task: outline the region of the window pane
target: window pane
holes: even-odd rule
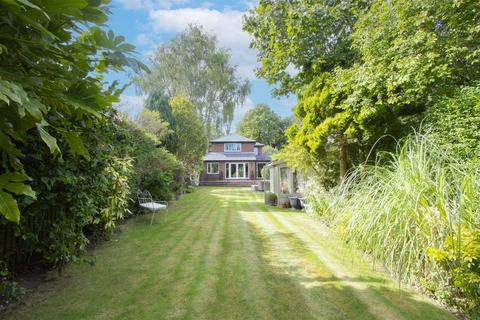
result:
[[[226,168],[226,178],[230,178],[230,163],[226,163],[225,170]]]
[[[257,177],[262,178],[261,170],[262,170],[265,165],[264,163],[259,163],[257,167]]]
[[[231,178],[236,178],[237,176],[237,167],[235,163],[232,163],[231,166],[230,171],[231,169],[230,175],[231,173]]]
[[[243,177],[248,178],[249,174],[248,171],[249,173],[249,168],[248,163],[245,163],[245,176]]]
[[[224,146],[225,153],[226,152],[240,152],[241,150],[241,144],[237,143],[226,143]]]
[[[280,171],[280,185],[281,193],[291,193],[291,189],[289,183],[289,176],[290,170],[287,168],[281,168]]]
[[[243,178],[245,174],[243,173],[245,173],[244,170],[244,165],[243,163],[239,163],[238,166],[238,177]]]
[[[214,173],[218,173],[218,163],[212,163],[212,172]]]

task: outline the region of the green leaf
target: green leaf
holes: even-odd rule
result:
[[[59,149],[56,138],[52,136],[44,129],[44,125],[40,124],[37,124],[37,129],[42,139],[47,145],[49,147],[50,151],[52,154],[56,154],[60,153],[60,149]]]
[[[0,213],[8,220],[18,223],[19,221],[20,216],[20,212],[16,200],[8,193],[1,191],[0,192]]]
[[[40,120],[43,118],[43,114],[47,112],[47,110],[46,106],[36,99],[30,99],[30,101],[25,105],[26,109],[27,112],[35,118],[35,119]]]
[[[36,199],[36,195],[30,186],[23,183],[24,181],[28,181],[30,178],[26,175],[22,173],[18,172],[10,172],[0,175],[0,192],[2,189],[16,194],[21,194],[32,197],[32,198]]]
[[[77,154],[82,156],[83,157],[87,160],[91,159],[90,158],[88,151],[85,147],[82,140],[77,132],[66,132],[63,134],[70,148],[70,150],[73,154]]]
[[[39,7],[27,0],[15,0],[29,7],[34,9],[41,10]]]

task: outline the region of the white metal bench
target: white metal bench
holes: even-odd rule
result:
[[[139,205],[142,209],[145,209],[152,212],[152,216],[150,224],[150,226],[153,222],[154,216],[156,212],[168,208],[168,202],[166,201],[161,201],[153,200],[150,192],[146,190],[143,192],[138,192],[137,194]]]

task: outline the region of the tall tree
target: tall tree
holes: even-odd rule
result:
[[[258,50],[258,60],[262,64],[257,70],[257,76],[265,78],[269,83],[279,85],[273,92],[278,95],[294,93],[306,86],[319,74],[330,71],[337,67],[349,67],[357,58],[356,52],[351,46],[350,36],[359,13],[365,10],[369,1],[364,0],[331,1],[321,0],[260,0],[258,6],[252,8],[244,18],[244,28],[252,37],[251,47]]]
[[[165,95],[158,91],[154,91],[149,94],[145,104],[145,108],[159,113],[161,119],[167,124],[169,129],[165,136],[161,140],[164,144],[167,150],[175,154],[176,152],[177,146],[175,134],[176,129],[176,125],[175,118],[173,114],[172,109],[169,103],[169,98]]]
[[[236,71],[236,67],[230,65],[230,53],[225,49],[219,48],[216,38],[197,26],[190,26],[182,33],[165,44],[160,45],[151,59],[152,72],[138,81],[145,92],[149,93],[160,90],[167,97],[184,96],[192,102],[201,118],[209,135],[214,135],[225,130],[230,129],[235,107],[242,104],[250,89],[248,81],[240,79]]]
[[[201,167],[201,161],[207,149],[207,144],[208,140],[203,126],[200,117],[197,113],[193,104],[185,97],[178,96],[171,99],[170,102],[175,120],[176,125],[175,136],[177,146],[175,155],[184,165],[188,174],[197,174]]]
[[[244,117],[238,125],[237,130],[239,133],[247,137],[255,140],[264,144],[269,145],[278,149],[282,147],[286,142],[285,131],[291,124],[291,119],[287,118],[283,119],[279,116],[266,104],[259,104],[246,113]]]
[[[150,110],[145,108],[136,118],[134,122],[136,126],[137,126],[153,136],[160,141],[164,141],[167,135],[172,133],[167,122],[162,120],[159,112]]]
[[[295,88],[299,94],[299,102],[295,112],[301,123],[292,127],[288,133],[290,142],[305,149],[314,161],[321,162],[327,153],[335,152],[339,160],[340,173],[343,178],[351,162],[363,161],[365,153],[379,137],[388,134],[399,136],[417,120],[425,109],[432,107],[437,98],[451,94],[457,87],[471,84],[479,78],[480,54],[480,4],[476,1],[459,1],[437,0],[433,1],[414,0],[380,1],[371,1],[367,7],[361,2],[336,2],[314,1],[307,3],[331,7],[325,14],[350,13],[339,20],[332,19],[320,20],[318,25],[313,29],[300,25],[301,30],[295,30],[295,36],[305,37],[305,41],[287,35],[291,42],[302,43],[323,34],[323,30],[348,30],[345,46],[352,59],[349,63],[339,63],[335,56],[344,51],[328,50],[334,57],[318,52],[310,60],[320,59],[321,65],[331,67],[315,69],[294,65],[299,71],[299,76],[308,70],[311,77]],[[300,50],[299,55],[307,56],[295,43],[287,49],[274,46],[263,48],[269,58],[261,66],[268,71],[278,58],[280,71],[273,69],[272,74],[264,74],[270,79],[284,85],[283,78],[275,78],[276,72],[286,72],[287,66],[283,60],[287,50]],[[269,22],[264,29],[260,28],[258,32],[265,37],[270,33],[272,41],[288,42],[274,31],[276,27],[295,26],[297,22],[291,20],[288,15],[287,20],[275,19],[270,11],[274,6],[262,2],[266,7],[258,11],[256,19],[262,21],[264,14]],[[333,44],[337,43],[341,36],[332,34]],[[329,47],[330,41],[323,39],[321,47]],[[257,30],[255,24],[246,24],[253,32]],[[359,9],[343,11],[350,4]],[[288,6],[302,6],[297,2],[289,2]],[[308,13],[313,17],[317,12]],[[296,51],[287,51],[294,55]],[[310,17],[303,19],[309,21]]]

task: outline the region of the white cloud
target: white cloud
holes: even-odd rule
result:
[[[139,96],[121,95],[120,98],[120,102],[114,105],[115,108],[127,114],[130,118],[134,118],[143,110],[146,97],[144,96]]]
[[[236,10],[225,10],[221,11],[204,7],[202,8],[185,8],[169,10],[161,9],[150,9],[149,14],[153,30],[158,33],[169,32],[181,32],[191,24],[199,25],[203,26],[206,31],[216,35],[220,45],[231,50],[232,60],[231,62],[238,67],[239,74],[243,77],[251,79],[255,79],[253,71],[257,65],[256,56],[256,51],[249,48],[250,36],[242,30],[242,21],[244,12]]]

